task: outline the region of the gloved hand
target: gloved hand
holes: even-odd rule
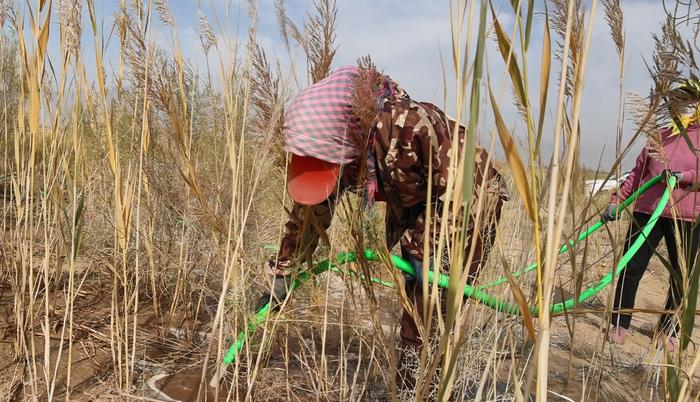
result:
[[[668,179],[668,177],[673,176],[676,178],[676,184],[679,184],[683,177],[683,173],[678,171],[673,171],[669,169],[665,169],[662,173],[662,182],[666,183]]]
[[[288,293],[291,283],[291,275],[284,276],[274,276],[272,279],[272,294],[274,298],[281,303],[287,298]]]
[[[612,221],[619,219],[621,214],[617,213],[616,214],[617,205],[615,204],[609,204],[606,208],[601,215],[602,219],[609,222]]]
[[[423,275],[423,261],[419,260],[412,256],[409,259],[409,260],[414,270],[415,274],[415,280],[418,285],[422,285]],[[432,269],[432,260],[431,258],[428,265],[428,269]]]
[[[268,266],[274,275],[279,276],[284,276],[289,275],[292,267],[292,261],[288,259],[280,259],[275,261],[275,259],[269,259]]]
[[[258,308],[259,308],[268,303],[271,303],[272,308],[276,308],[285,301],[288,291],[292,282],[291,274],[290,274],[292,264],[290,260],[277,260],[279,261],[270,260],[268,263],[266,268],[271,271],[269,276],[270,280],[268,290],[264,291],[261,297]]]
[[[292,281],[291,275],[282,276],[280,275],[272,275],[270,278],[270,287],[269,291],[264,292],[260,300],[258,308],[262,307],[269,302],[272,310],[278,307],[286,300]]]

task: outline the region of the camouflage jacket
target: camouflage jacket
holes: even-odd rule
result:
[[[453,121],[449,120],[441,110],[432,104],[415,102],[406,96],[385,101],[382,108],[373,121],[370,135],[373,140],[373,149],[379,197],[387,202],[386,215],[386,240],[389,250],[400,241],[403,253],[422,261],[425,229],[426,202],[428,191],[428,177],[432,176],[431,209],[433,217],[428,233],[429,249],[433,250],[433,239],[438,239],[441,222],[442,198],[447,188]],[[326,238],[325,231],[330,225],[337,197],[345,190],[364,189],[358,178],[359,165],[357,161],[345,166],[339,187],[340,191],[321,204],[313,206],[294,205],[289,217],[276,261],[278,268],[290,268],[299,260],[311,261],[311,256],[317,245],[319,237]],[[468,224],[468,240],[473,238],[473,224],[479,212],[480,231],[470,270],[475,274],[488,253],[488,247],[493,240],[503,203],[508,197],[502,180],[485,150],[479,146],[475,147],[474,191],[474,206],[478,204],[478,195],[485,197],[480,208],[472,208],[471,218]],[[460,150],[464,139],[464,127],[459,128]]]

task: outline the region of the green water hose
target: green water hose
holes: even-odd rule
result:
[[[573,298],[551,305],[550,312],[554,315],[563,313],[574,308],[576,304],[584,302],[599,292],[611,283],[614,278],[619,275],[630,260],[642,245],[666,206],[670,197],[670,192],[677,182],[674,176],[668,176],[668,187],[659,201],[647,224],[642,229],[642,233],[623,255],[615,269],[608,273],[595,284],[582,292],[578,298]],[[483,291],[484,290],[507,282],[507,278],[504,277],[488,284],[473,287],[469,285],[465,285],[464,295],[489,307],[498,311],[513,315],[521,314],[520,307],[516,304],[500,300],[494,296]],[[270,310],[269,301],[257,311],[248,326],[247,330],[240,333],[236,340],[229,348],[223,359],[223,364],[228,365],[232,363],[242,348],[247,338],[263,323],[267,320]],[[289,291],[290,293],[299,286],[310,278],[328,270],[345,274],[334,264],[344,264],[358,261],[355,252],[338,253],[333,263],[328,259],[320,262],[314,267],[311,273],[304,272],[292,281]],[[660,174],[648,181],[617,207],[616,214],[620,213],[641,195],[663,179]],[[606,223],[602,219],[590,227],[575,240],[570,242],[559,249],[559,254],[566,252],[569,248],[574,246],[602,227]],[[409,275],[415,276],[414,269],[410,263],[392,254],[391,259],[396,268]],[[364,258],[369,261],[380,261],[380,255],[371,250],[364,250]],[[449,276],[439,273],[437,279],[438,287],[447,288],[449,284]],[[512,275],[518,277],[537,268],[537,264],[530,264],[524,269]],[[393,283],[374,278],[369,278],[372,282],[381,284],[385,286],[394,286]],[[431,284],[435,279],[434,271],[428,271],[428,280]],[[531,315],[537,315],[539,309],[535,306],[530,308]]]
[[[619,205],[614,213],[619,214],[630,205],[642,194],[662,180],[662,176],[660,175],[651,179],[645,183],[638,189],[634,192]],[[582,232],[576,240],[572,240],[568,244],[562,245],[557,254],[563,254],[585,239],[605,225],[605,221],[601,219],[587,229],[586,231]],[[478,286],[478,290],[482,290],[494,287],[508,282],[507,277],[502,277],[490,283]],[[537,269],[537,264],[536,262],[529,265],[522,270],[512,273],[513,277],[517,277]]]
[[[240,333],[233,344],[231,344],[222,361],[224,365],[228,366],[234,361],[237,355],[243,347],[247,338],[252,335],[259,326],[266,321],[269,315],[271,304],[268,302],[261,306],[257,311],[249,323],[247,330]],[[364,280],[365,275],[358,275],[353,272],[345,272],[330,263],[329,260],[325,260],[315,266],[311,275],[307,272],[301,273],[298,277],[293,280],[288,289],[288,294],[312,277],[326,271],[334,272],[342,275],[357,276]],[[394,287],[395,283],[376,278],[370,278],[371,282],[379,284],[386,287]],[[350,263],[349,257],[349,253],[343,253],[337,257],[341,258]],[[356,258],[353,254],[352,259]],[[376,259],[376,256],[372,258]]]

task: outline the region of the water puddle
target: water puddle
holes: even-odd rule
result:
[[[154,384],[149,384],[149,387],[157,389],[153,390],[159,392],[159,399],[169,402],[178,401],[184,402],[207,401],[226,401],[227,391],[223,386],[219,388],[219,398],[215,400],[215,389],[208,386],[211,376],[208,374],[203,383],[201,380],[201,368],[193,368],[180,371],[176,373],[154,377]]]

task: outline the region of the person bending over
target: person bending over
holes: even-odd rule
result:
[[[325,79],[305,89],[293,99],[285,115],[284,130],[285,150],[291,154],[287,177],[287,191],[294,203],[277,256],[268,262],[273,276],[272,297],[283,301],[292,274],[304,261],[311,267],[312,255],[321,237],[327,241],[326,231],[330,225],[335,205],[341,195],[348,190],[361,194],[366,205],[376,199],[386,201],[386,244],[389,249],[400,242],[403,257],[410,261],[420,279],[424,259],[432,257],[424,254],[424,241],[429,242],[428,250],[433,250],[433,240],[439,233],[441,201],[447,187],[453,124],[436,105],[412,100],[395,82],[375,69],[347,66],[335,70]],[[476,219],[474,208],[468,226],[466,248],[468,253],[474,241],[475,251],[468,268],[472,278],[476,276],[486,260],[495,235],[503,203],[507,198],[504,183],[486,151],[478,145],[473,151],[475,155],[474,182],[475,206],[478,196],[482,196],[478,230],[474,230],[473,223]],[[405,346],[416,347],[423,345],[416,324],[405,308],[400,323],[401,338]],[[406,292],[419,311],[423,311],[420,280],[407,277]],[[425,239],[426,202],[431,202],[431,223]],[[464,127],[459,127],[459,149],[464,140]],[[429,179],[432,180],[431,200],[427,200]]]

